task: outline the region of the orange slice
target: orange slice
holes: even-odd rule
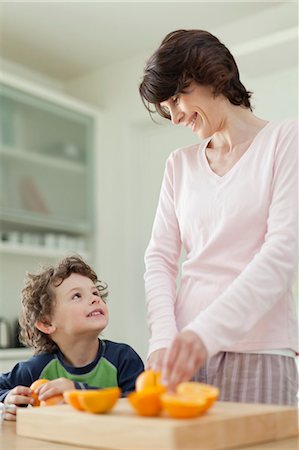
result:
[[[194,400],[203,398],[204,397],[207,401],[207,408],[210,408],[212,406],[219,396],[219,389],[211,385],[195,382],[183,382],[178,385],[176,389],[176,393],[180,395],[189,396]]]
[[[78,390],[70,390],[64,392],[63,395],[65,402],[75,408],[75,409],[83,411],[84,410],[82,406],[81,406],[78,398],[78,394],[82,391]]]
[[[161,396],[166,389],[161,385],[160,385],[150,387],[128,394],[127,398],[130,404],[137,413],[138,415],[145,416],[155,416],[159,415],[162,409]]]
[[[156,372],[152,370],[145,370],[138,376],[135,383],[135,387],[136,391],[140,391],[147,388],[157,386],[157,385],[161,386],[161,376],[160,372]]]
[[[162,405],[168,415],[173,418],[177,418],[181,419],[197,417],[207,409],[207,400],[203,398],[202,399],[192,400],[190,396],[185,396],[178,394],[162,394],[161,399]]]
[[[111,388],[107,388],[99,390],[91,390],[79,391],[78,398],[79,403],[81,407],[86,411],[93,413],[105,413],[109,411],[113,408],[120,396],[121,392],[120,388],[116,387]]]
[[[53,396],[45,400],[40,401],[40,407],[51,406],[52,406],[64,403],[64,398],[62,394],[58,394]]]

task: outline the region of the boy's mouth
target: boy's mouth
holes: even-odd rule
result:
[[[101,309],[96,309],[92,311],[87,315],[87,317],[91,317],[96,316],[104,315],[104,311]]]

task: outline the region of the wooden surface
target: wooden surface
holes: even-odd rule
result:
[[[3,450],[86,450],[86,447],[78,446],[67,444],[54,443],[54,442],[24,437],[16,435],[16,423],[5,421],[0,429],[0,449]],[[238,447],[238,450],[298,450],[299,446],[299,440],[298,436],[293,438],[289,438],[277,441],[273,441],[252,446]],[[103,450],[109,450],[104,448],[103,448]],[[129,449],[133,450],[137,449]]]
[[[170,419],[165,416],[157,418],[145,418],[136,416],[128,404],[127,399],[121,399],[111,413],[103,415],[98,415],[77,411],[68,405],[38,408],[19,409],[17,415],[17,434],[23,436],[76,445],[87,448],[122,450],[151,450],[155,448],[162,450],[179,450],[190,449],[218,450],[230,448],[248,448],[254,444],[270,441],[278,441],[282,439],[297,435],[297,409],[270,405],[260,405],[219,402],[203,416],[195,419],[182,420]]]

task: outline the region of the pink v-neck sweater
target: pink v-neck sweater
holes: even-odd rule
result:
[[[230,171],[221,177],[212,171],[208,163],[205,152],[209,139],[200,144],[180,149],[172,153],[167,161],[157,210],[150,242],[145,255],[146,270],[145,285],[149,325],[151,333],[149,353],[159,348],[168,347],[177,332],[183,329],[193,330],[202,340],[211,356],[220,351],[244,352],[248,351],[287,348],[298,351],[298,335],[295,303],[292,293],[292,286],[296,276],[298,248],[298,120],[288,120],[281,122],[269,122],[257,135],[248,149]],[[182,245],[185,253],[178,290],[176,284],[178,264]]]

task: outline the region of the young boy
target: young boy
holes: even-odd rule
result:
[[[34,349],[35,355],[27,361],[19,363],[10,372],[0,375],[0,401],[10,405],[25,406],[33,403],[32,391],[29,387],[34,381],[40,378],[52,380],[38,388],[39,399],[43,400],[67,390],[101,388],[119,386],[124,393],[134,390],[136,377],[144,370],[143,362],[134,350],[127,345],[97,338],[108,324],[108,311],[106,300],[108,293],[106,284],[99,281],[94,271],[80,257],[73,256],[63,259],[57,266],[47,268],[37,274],[28,274],[22,293],[22,311],[20,317],[21,339],[24,344]],[[5,413],[5,419],[15,420],[15,411]]]

